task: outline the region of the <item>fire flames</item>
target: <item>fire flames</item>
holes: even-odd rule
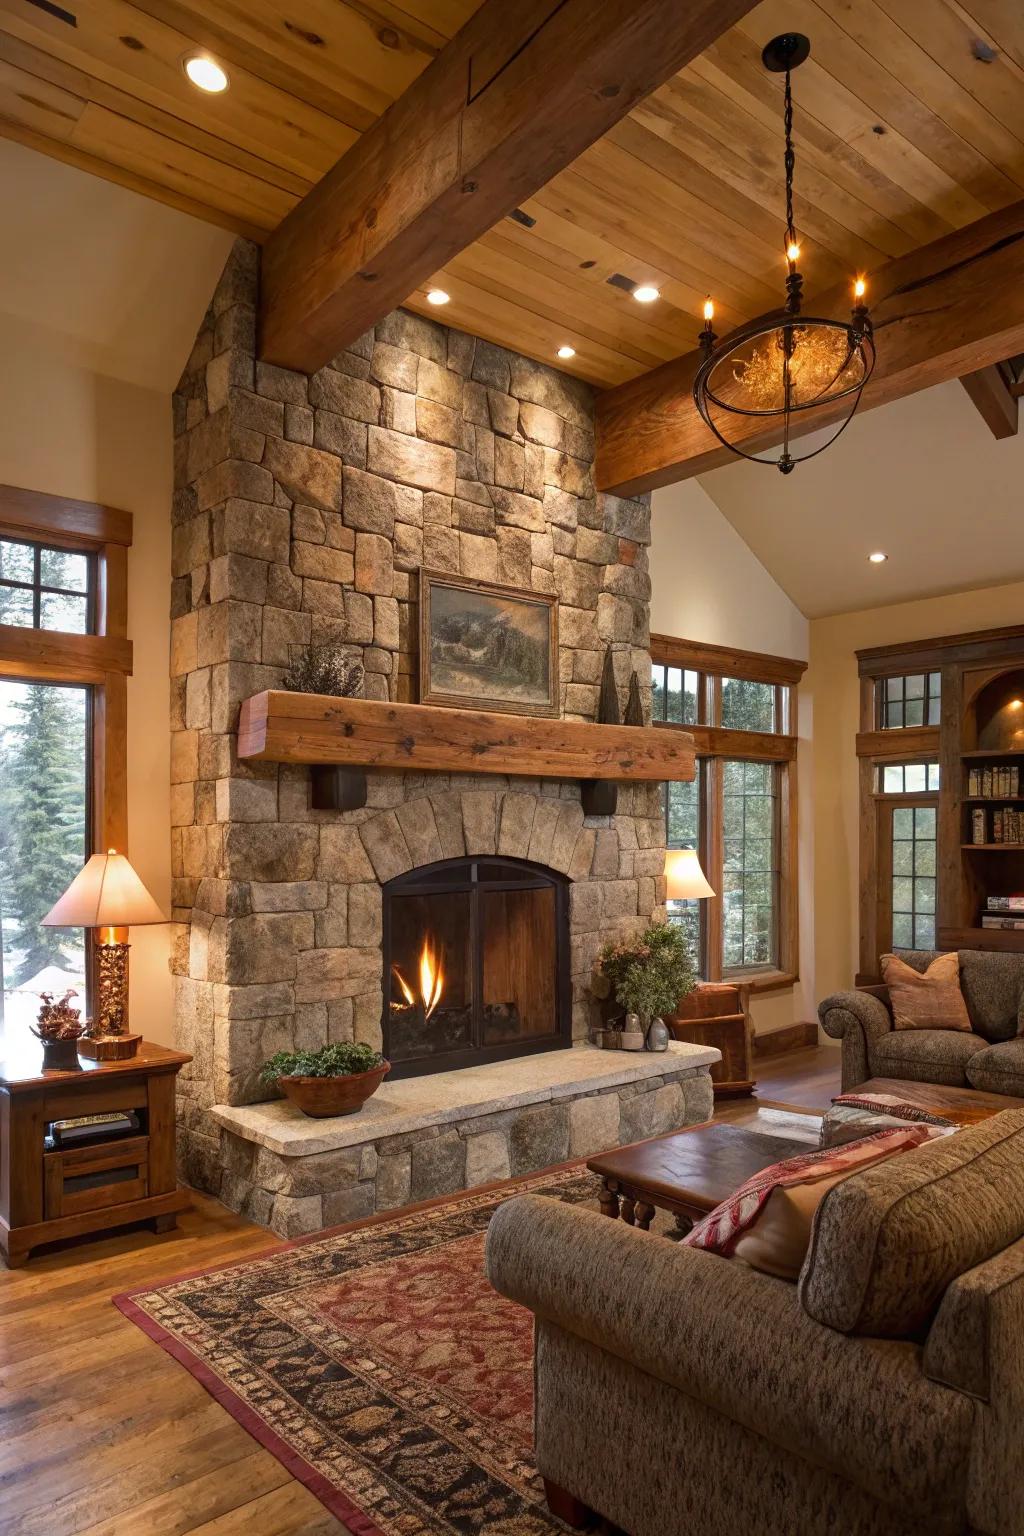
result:
[[[440,1002],[444,984],[444,973],[439,959],[434,952],[431,939],[426,938],[419,957],[419,999],[415,995],[396,964],[392,966],[393,973],[407,1005],[414,1006],[418,1003],[423,1007],[425,1020],[429,1018]]]

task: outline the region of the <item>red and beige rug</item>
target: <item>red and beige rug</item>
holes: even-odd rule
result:
[[[114,1299],[121,1311],[180,1362],[356,1536],[548,1536],[565,1528],[547,1512],[540,1478],[532,1462],[532,1317],[494,1292],[483,1275],[484,1237],[491,1214],[508,1196],[529,1190],[580,1203],[594,1201],[598,1181],[578,1164],[301,1242],[253,1261],[188,1276]]]

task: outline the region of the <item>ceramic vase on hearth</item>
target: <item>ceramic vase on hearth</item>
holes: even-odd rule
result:
[[[623,1021],[620,1039],[621,1049],[640,1051],[644,1049],[645,1035],[643,1024],[639,1015],[632,1013],[627,1013]]]
[[[663,1020],[659,1017],[655,1017],[651,1022],[646,1032],[645,1043],[648,1052],[663,1052],[667,1050],[670,1037],[669,1031]]]

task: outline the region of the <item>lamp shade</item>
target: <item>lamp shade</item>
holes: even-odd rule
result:
[[[696,851],[691,849],[675,849],[667,851],[665,865],[666,887],[666,898],[678,900],[707,898],[715,895],[702,870]]]
[[[67,927],[126,927],[161,923],[168,921],[124,855],[111,851],[105,854],[94,854],[43,920],[42,926]]]

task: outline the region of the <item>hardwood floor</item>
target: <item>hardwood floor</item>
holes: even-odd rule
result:
[[[110,1296],[190,1270],[240,1260],[273,1247],[273,1238],[205,1196],[195,1195],[176,1232],[160,1235],[138,1229],[40,1254],[16,1272],[0,1268],[0,1534],[7,1536],[257,1536],[335,1536],[343,1527],[212,1399],[200,1384],[111,1306]],[[838,1049],[822,1046],[759,1064],[760,1098],[719,1105],[719,1115],[737,1124],[751,1121],[760,1106],[793,1106],[820,1111],[838,1088]]]

